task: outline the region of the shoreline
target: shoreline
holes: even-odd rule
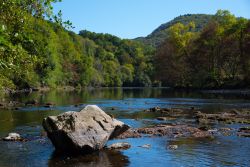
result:
[[[11,89],[5,89],[7,88],[0,89],[0,94],[11,94],[24,93],[41,92],[45,92],[53,90],[60,90],[69,91],[84,90],[101,89],[148,89],[146,88],[153,89],[173,89],[169,87],[81,87],[81,88],[70,86],[60,86],[55,88],[47,87],[29,88],[23,89],[19,89],[15,90]]]
[[[126,87],[128,86],[122,87],[82,87],[64,86],[60,86],[55,88],[47,87],[37,87],[33,88],[17,89],[17,90],[5,88],[0,89],[0,94],[9,94],[24,93],[41,92],[45,92],[53,90],[61,90],[68,91],[83,90],[102,89],[167,89],[173,91],[182,91],[187,92],[191,91],[204,93],[215,94],[250,94],[250,88],[235,88],[229,89],[219,88],[209,89],[203,88],[205,89],[193,88],[182,88],[162,87],[156,87],[152,86],[148,87],[136,87],[138,86],[130,87]]]

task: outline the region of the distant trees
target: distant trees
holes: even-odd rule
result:
[[[241,18],[237,18],[228,11],[219,10],[213,17],[211,21],[203,28],[201,32],[194,32],[188,29],[189,25],[185,25],[178,23],[172,26],[169,30],[169,36],[161,47],[157,53],[156,60],[159,73],[163,73],[166,74],[156,78],[162,80],[164,84],[173,86],[182,87],[213,88],[225,87],[248,86],[249,81],[248,78],[249,65],[250,56],[245,46],[249,43],[249,33],[247,29],[249,22],[248,20]]]

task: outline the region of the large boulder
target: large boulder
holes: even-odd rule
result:
[[[129,126],[120,121],[113,118],[108,115],[96,105],[89,105],[79,112],[75,112],[71,111],[61,114],[57,116],[49,116],[43,120],[43,126],[48,136],[57,150],[69,152],[76,152],[87,153],[102,149],[108,140],[113,138],[119,135],[129,129]]]

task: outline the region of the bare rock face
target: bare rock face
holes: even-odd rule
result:
[[[117,136],[129,129],[129,126],[124,124],[124,123],[112,118],[97,106],[93,105],[89,105],[79,112],[75,112],[71,111],[61,114],[57,116],[49,116],[43,120],[43,126],[53,144],[57,150],[69,152],[74,152],[87,153],[102,149],[108,140]]]

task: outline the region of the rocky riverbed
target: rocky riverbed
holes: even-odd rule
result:
[[[161,117],[159,118],[175,117],[179,117],[191,112],[192,112],[193,118],[197,123],[196,124],[172,123],[159,123],[152,126],[137,128],[131,127],[113,118],[114,117],[109,115],[96,106],[88,106],[79,112],[67,112],[58,116],[48,117],[44,119],[43,124],[48,136],[51,140],[57,150],[69,152],[89,153],[94,151],[103,149],[107,141],[114,138],[117,139],[138,138],[153,137],[160,137],[165,136],[170,139],[185,138],[208,138],[212,139],[217,136],[224,136],[235,135],[243,137],[250,137],[250,127],[240,127],[239,129],[225,128],[213,129],[209,127],[209,124],[217,124],[221,122],[226,123],[248,123],[249,115],[249,110],[238,110],[234,109],[229,111],[215,114],[207,114],[197,110],[193,107],[188,109],[174,108],[164,108],[156,107],[145,110],[142,112],[158,112],[167,117]],[[1,139],[5,141],[25,142],[29,139],[22,138],[18,133],[12,133]],[[132,146],[128,143],[114,143],[106,148],[113,149],[128,149]],[[169,119],[160,119],[157,117],[156,119],[163,122]],[[179,146],[172,146],[176,149]]]

